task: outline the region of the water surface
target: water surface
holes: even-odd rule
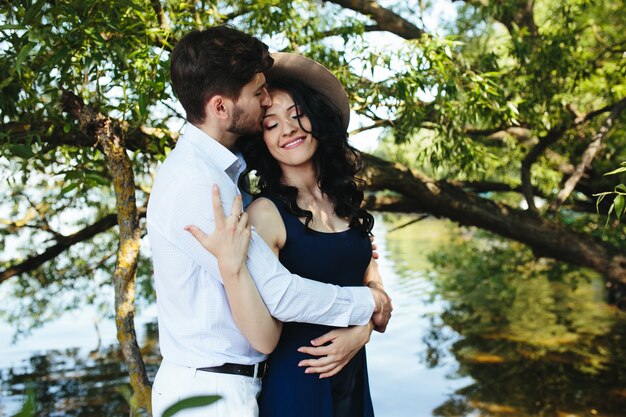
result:
[[[565,417],[601,415],[611,417],[626,416],[626,320],[625,315],[602,301],[603,286],[599,281],[581,282],[576,288],[545,278],[511,280],[498,274],[474,287],[468,287],[481,274],[488,273],[490,264],[499,260],[486,258],[484,268],[476,265],[475,250],[458,244],[468,237],[444,221],[429,219],[398,228],[416,217],[379,215],[374,232],[381,256],[379,263],[388,291],[394,302],[393,318],[385,334],[374,333],[368,347],[369,373],[374,406],[378,417],[479,416],[538,416]],[[115,339],[115,329],[112,321],[99,321],[96,332],[92,311],[69,313],[11,345],[12,329],[0,323],[0,415],[12,415],[18,410],[28,386],[34,388],[42,416],[128,416],[128,378]],[[140,343],[151,379],[160,360],[156,340],[156,310],[150,307],[137,318]],[[428,257],[446,252],[458,253],[457,259],[443,266],[434,267]]]

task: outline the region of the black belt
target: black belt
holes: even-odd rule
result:
[[[200,371],[220,373],[239,375],[251,377],[263,378],[267,373],[269,366],[267,361],[264,361],[255,365],[243,365],[230,363],[226,363],[220,366],[198,368],[196,369]]]

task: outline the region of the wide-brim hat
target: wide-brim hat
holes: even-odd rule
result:
[[[339,111],[344,128],[347,130],[350,118],[350,107],[348,97],[342,84],[327,68],[315,61],[302,55],[291,53],[277,52],[270,55],[275,61],[269,70],[265,71],[265,75],[270,85],[272,80],[278,80],[286,78],[292,79],[304,84],[318,92],[327,98],[334,107]]]

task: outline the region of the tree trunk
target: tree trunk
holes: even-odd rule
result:
[[[130,382],[134,395],[131,407],[137,406],[146,409],[151,416],[151,388],[136,337],[134,322],[135,281],[139,252],[141,233],[135,195],[135,183],[131,160],[126,153],[122,130],[114,121],[86,107],[78,97],[72,93],[64,90],[63,99],[63,108],[79,120],[82,131],[93,137],[104,153],[113,182],[116,198],[117,220],[119,227],[119,244],[113,278],[115,293],[115,304],[117,335],[130,376]]]

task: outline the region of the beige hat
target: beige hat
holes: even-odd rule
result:
[[[317,62],[299,54],[291,53],[276,52],[270,55],[274,60],[273,66],[265,72],[266,77],[269,83],[274,79],[289,78],[302,83],[322,94],[340,111],[344,129],[347,129],[350,117],[350,107],[347,95],[343,86],[339,80],[327,69]]]

